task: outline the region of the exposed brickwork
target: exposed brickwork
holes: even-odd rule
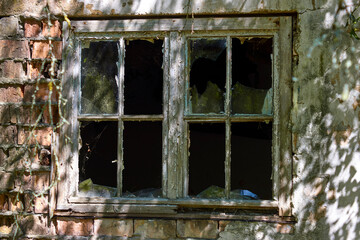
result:
[[[50,30],[49,32],[48,24],[48,20],[43,20],[42,23],[42,35],[45,36],[52,37],[56,37],[60,38],[61,36],[61,25],[59,21],[57,20],[51,22],[52,24],[51,28],[50,26]]]
[[[178,220],[177,223],[177,235],[180,237],[187,237],[200,238],[213,239],[217,238],[218,230],[218,225],[217,221],[207,220]]]
[[[64,218],[60,218],[62,219],[57,219],[56,224],[56,231],[58,235],[63,235],[82,236],[87,236],[92,234],[93,232],[93,220],[91,219],[84,219]]]
[[[0,212],[4,212],[9,210],[9,201],[8,196],[4,194],[0,194]]]
[[[30,53],[29,42],[26,40],[16,41],[18,40],[0,40],[0,58],[28,58],[30,57]]]
[[[32,58],[50,58],[49,53],[50,46],[48,42],[44,41],[33,41],[31,42],[32,48]],[[62,42],[60,41],[54,41],[52,42],[53,46],[53,53],[56,59],[61,59],[62,49]]]
[[[16,86],[0,86],[0,102],[21,102],[23,99],[23,93],[21,88]]]
[[[117,219],[110,218],[106,219],[95,219],[94,222],[94,234],[99,235],[119,236],[126,237],[131,237],[133,234],[133,220],[125,219],[127,220],[123,220]]]
[[[3,144],[13,144],[17,143],[17,130],[16,126],[0,126],[0,133],[1,131],[0,138],[0,142]]]
[[[28,212],[33,212],[37,214],[43,214],[48,213],[48,202],[47,195],[44,195],[44,197],[35,197],[31,194],[25,194],[24,198],[25,210]]]
[[[135,220],[134,223],[134,234],[135,236],[139,236],[142,238],[154,238],[163,239],[174,238],[176,235],[176,221],[174,220]]]
[[[10,107],[8,106],[0,106],[0,123],[7,123],[11,122],[10,111]]]
[[[31,174],[26,174],[17,178],[16,177],[15,183],[17,187],[22,189],[23,190],[41,191],[46,189],[49,185],[49,173],[47,172],[35,172],[30,175]]]
[[[36,92],[36,94],[35,91],[36,89],[36,85],[26,85],[24,88],[24,101],[27,102],[32,102],[33,96],[35,92],[35,101],[36,100],[37,102],[42,101],[47,101],[49,98],[49,94],[50,92],[48,84],[39,84],[38,89]],[[56,102],[58,95],[56,91],[55,92],[55,87],[53,87],[52,94],[51,98],[53,102]]]
[[[12,194],[11,196],[10,194],[9,201],[10,205],[9,210],[12,211],[19,212],[25,209],[24,200],[24,199],[23,195]]]
[[[42,128],[31,131],[33,132],[33,135],[30,135],[31,133],[30,129],[25,129],[23,128],[19,130],[18,139],[18,144],[35,144],[37,143],[44,146],[50,146],[51,144],[51,135],[52,129],[49,127],[45,128]]]
[[[39,37],[39,36],[41,32],[41,22],[36,20],[30,19],[26,19],[25,22],[24,27],[25,31],[24,33],[25,37]]]
[[[2,172],[0,172],[0,190],[10,190],[14,188],[14,175],[10,173]]]
[[[0,37],[12,37],[18,35],[20,32],[19,21],[16,17],[10,16],[12,17],[4,17],[0,19]]]
[[[22,62],[6,61],[0,63],[0,77],[9,78],[24,78],[26,75],[26,73],[24,69],[23,64]]]

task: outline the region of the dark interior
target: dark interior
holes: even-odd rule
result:
[[[241,40],[237,38],[232,38],[232,84],[233,86],[238,82],[245,86],[257,89],[268,89],[272,87],[272,63],[271,59],[272,49],[272,38],[255,38],[247,40],[242,43],[241,44]]]
[[[161,189],[162,183],[162,122],[124,122],[124,137],[123,141],[124,153],[123,187],[123,191],[133,193],[140,190],[150,189]]]
[[[162,114],[163,84],[163,69],[162,71],[163,55],[162,50],[163,40],[155,40],[152,42],[144,40],[136,40],[132,41],[128,41],[125,50],[125,79],[124,83],[125,87],[124,92],[124,114]]]
[[[79,155],[79,178],[80,182],[90,178],[94,184],[103,185],[113,187],[117,187],[117,163],[112,161],[117,160],[117,144],[118,122],[105,121],[101,122],[85,121],[80,124],[80,133],[82,144]]]
[[[252,123],[232,123],[231,129],[232,133],[231,138],[231,186],[232,190],[239,189],[243,189],[248,190],[257,195],[261,199],[272,199],[272,183],[271,179],[272,167],[272,124],[254,122]]]
[[[225,125],[221,123],[207,124],[202,124],[195,123],[189,124],[190,136],[190,146],[189,150],[190,154],[189,159],[189,196],[195,196],[209,187],[213,185],[224,188],[225,184],[224,162],[225,160]]]

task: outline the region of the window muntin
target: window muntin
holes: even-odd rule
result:
[[[164,74],[171,80],[164,83],[164,88],[182,92],[181,81],[175,80],[185,78],[181,74],[185,57],[182,52],[180,45],[185,46],[185,34],[188,30],[190,38],[224,37],[228,35],[238,37],[269,37],[274,39],[274,84],[273,98],[275,103],[273,112],[274,116],[251,116],[252,120],[270,121],[274,118],[273,130],[275,134],[273,138],[275,145],[273,163],[273,168],[277,170],[289,165],[289,150],[290,145],[288,128],[284,127],[289,115],[289,104],[291,97],[285,89],[288,89],[288,84],[279,85],[276,81],[280,80],[285,83],[291,79],[288,65],[291,52],[291,18],[287,17],[269,18],[252,18],[224,19],[219,19],[215,21],[207,19],[195,19],[193,26],[184,25],[182,20],[146,20],[146,25],[137,24],[138,20],[116,20],[106,22],[107,28],[98,28],[103,25],[103,21],[84,21],[75,22],[74,27],[78,39],[87,39],[92,38],[108,40],[121,38],[130,29],[134,31],[128,35],[143,37],[141,31],[155,31],[159,29],[167,32],[158,32],[160,36],[165,36],[165,46],[164,51],[170,51],[165,57],[164,65],[172,65]],[[175,166],[179,173],[175,175],[167,174],[168,179],[162,183],[164,195],[171,199],[156,200],[158,204],[166,203],[183,204],[180,198],[187,195],[186,161],[180,167],[170,160],[177,156],[182,159],[187,159],[187,148],[182,148],[173,153],[168,151],[177,144],[181,145],[185,143],[187,127],[181,125],[181,121],[191,122],[202,121],[197,114],[174,117],[172,114],[183,108],[178,103],[177,99],[170,99],[165,95],[173,93],[164,91],[164,98],[169,100],[168,109],[164,109],[164,116],[153,116],[154,119],[162,120],[163,118],[172,120],[167,123],[163,122],[163,132],[168,132],[172,126],[178,126],[177,130],[163,139],[163,143],[166,148],[163,159],[163,177],[166,169]],[[289,186],[291,179],[288,174],[291,170],[273,171],[273,184],[275,202],[263,202],[233,201],[228,202],[220,201],[194,201],[187,199],[185,204],[210,204],[220,206],[246,206],[279,207],[281,215],[288,214]],[[70,204],[98,202],[89,198],[70,197],[74,192],[74,184],[69,184],[67,191],[60,193],[58,198],[61,206],[66,207],[67,203],[62,200],[69,199]],[[70,74],[64,74],[73,79],[78,77],[77,57],[72,61],[66,62],[65,69],[71,69]],[[69,161],[68,167],[61,174],[78,175],[73,164],[77,161]],[[181,186],[175,191],[172,184],[179,179],[184,181],[176,183]],[[123,203],[129,200],[113,199],[112,203]],[[112,32],[109,37],[102,37],[108,28]],[[122,119],[133,119],[137,116],[123,115]],[[235,114],[232,118],[234,122],[242,122]],[[76,124],[72,123],[72,129],[71,134],[77,129]],[[149,203],[153,202],[149,200],[139,200],[135,202]],[[232,31],[227,30],[243,29],[236,34]],[[91,119],[87,116],[82,115],[79,119]],[[232,129],[226,127],[226,135]],[[106,119],[116,119],[112,116],[107,116]],[[216,121],[217,116],[213,116],[211,121]],[[183,140],[179,133],[185,133]],[[70,156],[68,150],[63,156]],[[217,121],[222,122],[224,118],[220,117]],[[159,22],[169,23],[168,25],[159,24]],[[99,116],[93,116],[92,119],[96,120]],[[195,30],[195,34],[190,34],[191,30]],[[219,33],[208,31],[225,31]],[[188,110],[188,102],[184,101]],[[281,108],[277,107],[280,100]],[[180,200],[170,200],[176,197]],[[205,29],[209,32],[200,32]],[[72,47],[70,42],[68,50]],[[248,116],[242,116],[245,120]],[[282,92],[280,96],[277,91]],[[98,33],[90,33],[93,31]]]

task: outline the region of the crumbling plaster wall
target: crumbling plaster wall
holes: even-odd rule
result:
[[[345,19],[344,10],[338,11],[338,0],[308,0],[300,1],[278,0],[229,1],[225,0],[123,0],[112,1],[70,0],[16,0],[12,1],[0,0],[1,29],[0,34],[1,39],[17,40],[21,42],[27,41],[23,31],[25,22],[29,19],[40,20],[46,18],[43,8],[47,5],[53,15],[62,19],[63,12],[67,13],[70,19],[81,18],[145,16],[185,15],[191,13],[205,15],[228,14],[274,14],[279,13],[292,15],[294,20],[293,55],[293,107],[291,115],[292,120],[293,162],[293,192],[292,196],[293,214],[298,221],[293,225],[258,222],[216,222],[210,221],[204,225],[215,231],[201,235],[202,228],[193,229],[193,234],[183,235],[175,232],[175,222],[148,221],[138,220],[134,222],[126,220],[115,224],[109,220],[104,221],[102,233],[106,232],[106,223],[110,234],[111,225],[126,229],[121,234],[145,232],[160,239],[189,237],[229,239],[360,239],[360,214],[359,210],[360,182],[359,115],[360,91],[358,54],[359,43],[350,38],[350,34],[333,29],[334,23],[344,26]],[[19,121],[11,119],[13,102],[21,102],[32,78],[27,60],[32,58],[26,52],[25,55],[13,56],[0,54],[2,67],[0,87],[1,92],[0,99],[7,107],[0,108],[1,130],[0,147],[8,146],[12,141],[19,143],[20,129]],[[57,234],[78,235],[93,235],[97,228],[99,220],[94,221],[64,218],[55,223]],[[33,224],[44,224],[47,211],[43,210],[34,211],[33,219],[29,229],[36,229]],[[48,235],[52,231],[39,227],[40,231],[33,230],[32,234]],[[0,156],[0,162],[4,162],[11,153],[8,151]],[[10,175],[2,170],[1,175],[2,182]],[[11,68],[6,68],[8,60],[15,62]],[[159,226],[165,227],[168,231],[156,232]],[[3,189],[8,190],[9,185],[0,184]],[[356,3],[349,0],[345,2],[350,6]],[[26,45],[22,52],[29,51]],[[6,46],[1,45],[2,54]]]

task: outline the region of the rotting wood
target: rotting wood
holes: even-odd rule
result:
[[[201,220],[222,220],[235,221],[258,222],[279,223],[290,224],[294,224],[297,220],[293,217],[282,217],[274,215],[238,215],[234,214],[214,213],[188,213],[166,214],[146,214],[142,213],[138,214],[133,213],[131,214],[102,213],[98,212],[93,213],[79,212],[61,211],[57,211],[56,215],[60,217],[66,217],[70,216],[75,217],[113,217],[121,219],[138,218],[148,218],[155,219],[153,218],[168,219],[178,219]]]
[[[163,49],[164,53],[163,60],[163,113],[162,136],[163,145],[162,158],[162,195],[167,197],[168,181],[168,169],[169,147],[169,140],[168,142],[169,134],[169,124],[168,120],[169,116],[169,108],[167,103],[169,102],[169,97],[170,75],[170,64],[169,66],[170,56],[169,52],[170,50],[170,40],[167,36],[164,41],[164,45]]]
[[[240,200],[218,199],[170,199],[160,198],[156,199],[142,198],[117,198],[109,199],[98,197],[91,197],[93,198],[85,197],[71,197],[68,202],[75,204],[79,203],[96,204],[147,204],[152,205],[156,204],[175,205],[182,207],[189,207],[194,208],[199,207],[208,208],[206,207],[229,208],[234,208],[257,209],[278,209],[278,202],[270,200]]]
[[[66,204],[68,197],[76,191],[78,179],[78,167],[77,154],[78,152],[77,147],[78,135],[77,112],[78,82],[80,78],[80,47],[79,42],[75,40],[71,34],[67,24],[63,24],[64,39],[63,46],[63,55],[62,59],[64,60],[63,69],[64,74],[61,82],[62,86],[62,94],[64,98],[68,100],[63,113],[65,118],[69,120],[69,124],[62,125],[58,151],[60,164],[59,171],[60,180],[57,187],[62,190],[57,191],[57,204]],[[69,139],[73,142],[74,143],[70,143]]]
[[[124,115],[120,118],[124,121],[163,121],[164,118],[163,115]]]
[[[169,145],[169,152],[167,161],[168,165],[167,171],[168,175],[167,192],[169,198],[174,199],[182,196],[183,192],[183,163],[181,162],[181,158],[184,145],[182,142],[183,126],[184,123],[183,119],[184,81],[183,47],[185,43],[185,38],[179,33],[173,31],[170,35],[170,50],[169,63],[171,67],[169,71],[169,96],[173,96],[169,100],[169,113],[168,117],[169,137],[168,141]]]
[[[102,204],[78,204],[70,206],[71,211],[78,212],[93,212],[91,213],[100,212],[106,212],[118,214],[127,213],[125,214],[134,213],[142,213],[146,214],[146,213],[169,214],[176,213],[177,206],[173,205],[154,205],[132,204],[104,205]],[[69,210],[68,206],[63,206],[59,205],[57,210]]]
[[[125,68],[125,38],[120,38],[118,46],[119,55],[118,68],[118,76],[117,80],[118,86],[118,100],[119,98],[118,111],[119,116],[118,125],[118,138],[117,161],[117,195],[119,198],[122,194],[123,184],[123,171],[124,167],[123,150],[123,121],[121,118],[124,112],[124,89],[125,71],[124,66]]]
[[[101,33],[118,32],[124,32],[129,31],[133,32],[142,31],[198,31],[200,30],[205,31],[228,30],[249,30],[253,29],[256,30],[277,30],[280,28],[276,22],[279,20],[279,17],[266,18],[258,17],[243,17],[241,18],[196,18],[189,21],[186,19],[142,19],[120,20],[90,20],[72,21],[72,25],[76,32],[82,33],[93,32]]]
[[[281,42],[277,37],[282,35],[277,33],[279,26],[275,29],[267,28],[266,24],[262,26],[249,26],[232,31],[224,25],[218,32],[206,32],[203,25],[201,31],[196,31],[192,36],[188,32],[184,33],[174,32],[169,33],[159,32],[153,32],[148,35],[161,36],[165,36],[165,41],[164,60],[164,115],[121,115],[87,115],[79,115],[77,120],[88,121],[106,121],[104,120],[117,121],[120,119],[119,123],[123,121],[163,121],[163,143],[169,144],[167,148],[164,144],[163,157],[163,195],[172,198],[184,197],[187,193],[187,185],[188,181],[187,170],[187,159],[188,151],[186,142],[188,139],[187,126],[188,122],[221,122],[227,124],[227,142],[230,138],[230,122],[267,122],[279,120],[279,115],[274,117],[270,115],[253,115],[249,114],[223,115],[219,114],[211,115],[189,115],[183,116],[184,98],[184,83],[188,81],[184,81],[184,62],[187,58],[184,56],[181,48],[185,45],[185,40],[186,36],[196,37],[219,36],[228,36],[228,38],[238,36],[274,37],[274,56],[273,61],[282,67],[286,66],[284,72],[291,70],[287,61],[282,60],[276,52],[276,48],[280,48],[278,41]],[[113,33],[108,33],[104,36],[105,29],[99,29],[98,33],[88,34],[85,29],[83,34],[77,34],[78,39],[87,38],[95,38],[92,40],[109,39],[115,39],[120,36],[127,39],[132,36],[144,36],[149,34],[145,32]],[[185,199],[185,206],[216,206],[234,208],[246,208],[253,205],[244,202],[231,205],[221,202],[217,206],[214,202],[194,201]],[[284,138],[273,137],[273,144],[275,152],[283,146],[288,144]],[[279,154],[274,153],[273,159],[278,158],[273,172],[278,170],[282,159]],[[123,204],[128,199],[108,199],[114,204]],[[289,40],[284,39],[285,44],[285,48],[291,47],[291,35]],[[274,74],[273,79],[277,79],[282,82],[280,70],[278,68],[279,74]],[[282,179],[274,177],[274,190]],[[266,209],[270,206],[266,204],[254,207],[254,209]],[[282,204],[275,201],[270,201],[275,204],[269,208],[274,209]],[[291,91],[287,86],[280,89],[280,92],[286,90],[291,96]],[[146,28],[148,25],[138,26],[134,31],[143,31],[137,29]],[[72,167],[76,167],[77,161],[76,164],[70,163],[68,169],[70,172]],[[276,126],[280,126],[279,121],[274,128],[273,132],[278,131]],[[284,176],[286,181],[291,180],[291,176]],[[75,138],[74,147],[77,147],[77,140]],[[284,197],[290,197],[290,192],[286,192],[287,196]],[[73,63],[80,63],[76,60],[72,60]],[[282,112],[288,117],[289,113]],[[91,25],[92,21],[85,21]],[[73,159],[77,159],[76,152]],[[119,144],[121,135],[119,131]],[[283,102],[277,102],[279,106]],[[226,180],[230,186],[230,180]],[[289,191],[282,188],[281,191]],[[106,204],[109,202],[103,202],[100,204]],[[128,21],[126,20],[114,20],[117,21]],[[135,20],[128,20],[135,23]],[[157,29],[147,29],[153,31]],[[70,72],[75,71],[70,68]],[[166,83],[171,84],[166,87]],[[123,106],[123,102],[118,104]],[[118,128],[122,128],[121,123]],[[283,133],[273,133],[278,135]],[[88,203],[85,199],[83,203]],[[172,100],[172,96],[177,96],[173,99]],[[273,101],[276,103],[275,96]],[[229,168],[231,164],[228,161]],[[257,19],[255,16],[252,20]],[[285,95],[283,99],[287,99]],[[171,63],[171,70],[169,66]]]
[[[292,21],[291,17],[282,17],[280,20],[279,41],[280,49],[278,58],[279,58],[280,67],[279,72],[279,79],[281,79],[281,83],[279,86],[279,92],[281,93],[279,97],[280,104],[279,113],[279,128],[278,135],[279,133],[280,162],[278,170],[280,174],[279,178],[279,216],[292,216],[291,203],[292,179],[292,157],[291,142],[290,119],[290,114],[292,103],[291,69],[292,55]]]
[[[226,47],[227,45],[226,52],[226,88],[225,109],[225,113],[228,117],[225,123],[225,161],[224,165],[225,173],[225,194],[226,198],[230,198],[231,186],[231,123],[229,117],[231,113],[231,99],[232,73],[231,75],[232,69],[232,50],[231,37],[227,35],[226,42]]]

